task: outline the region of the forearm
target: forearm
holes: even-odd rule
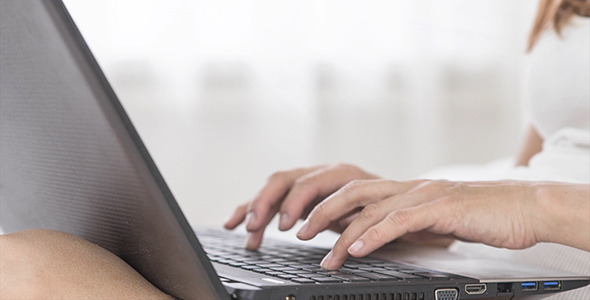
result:
[[[543,183],[536,186],[536,208],[530,208],[534,211],[535,227],[535,231],[539,241],[558,243],[574,247],[583,250],[590,251],[590,184],[575,184]]]

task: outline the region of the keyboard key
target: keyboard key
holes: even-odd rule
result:
[[[353,261],[367,264],[376,263],[380,263],[384,261],[382,260],[376,259],[368,257],[362,257],[360,258],[353,258],[349,260]]]
[[[368,272],[358,269],[341,268],[340,267],[339,271],[343,272],[341,273],[350,274],[359,273],[363,273]]]
[[[377,263],[372,263],[371,265],[378,267],[382,267],[386,268],[397,269],[408,268],[405,266],[403,266],[397,263],[389,262],[381,262]]]
[[[259,267],[255,265],[243,265],[245,266],[239,266],[243,269],[248,270],[258,269]]]
[[[379,273],[381,271],[387,271],[389,270],[384,268],[378,267],[368,266],[370,267],[359,267],[358,270],[360,270],[370,272],[375,272]]]
[[[357,269],[362,268],[371,268],[372,266],[368,264],[352,262],[347,262],[349,263],[345,263],[343,266],[347,268]]]
[[[355,275],[363,277],[376,281],[398,281],[399,279],[395,277],[384,275],[385,274],[373,273],[366,272],[364,273],[356,273]]]
[[[333,275],[332,277],[345,281],[350,282],[367,282],[371,280],[368,278],[350,274],[342,274],[340,275]]]
[[[296,274],[297,276],[307,278],[318,277],[322,276],[316,273],[299,273],[301,274]]]
[[[290,271],[299,270],[297,269],[292,267],[284,266],[285,267],[280,267],[274,268],[272,269],[279,271]]]
[[[252,271],[260,273],[263,273],[273,271],[270,269],[262,268],[258,268],[256,269],[252,269]]]
[[[282,272],[289,274],[302,274],[309,273],[309,271],[305,270],[285,270]]]
[[[342,272],[338,271],[323,269],[321,269],[314,272],[320,274],[325,275],[336,275],[343,274]]]
[[[290,280],[292,280],[292,281],[300,283],[315,283],[315,281],[307,278],[294,278]]]
[[[337,278],[331,277],[312,277],[311,279],[317,282],[322,283],[336,283],[341,282],[343,281]]]
[[[264,268],[270,268],[268,269],[277,268],[284,267],[283,265],[277,264],[272,264],[266,263],[264,264],[259,264],[259,267]]]
[[[411,279],[426,279],[423,277],[419,276],[405,273],[389,270],[385,270],[383,271],[378,271],[377,273],[391,276],[396,277],[400,279],[406,280]]]
[[[264,274],[272,276],[287,275],[289,274],[287,274],[282,272],[274,271],[270,271],[268,272],[264,272]]]

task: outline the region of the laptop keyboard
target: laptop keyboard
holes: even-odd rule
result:
[[[257,252],[244,249],[245,236],[221,231],[206,231],[198,233],[198,237],[205,251],[212,262],[230,266],[299,283],[334,283],[345,282],[402,281],[408,282],[429,280],[446,281],[459,276],[422,269],[396,262],[390,262],[370,257],[360,258],[349,258],[340,269],[334,271],[321,268],[320,263],[329,250],[315,248],[298,244],[274,241],[266,239]]]

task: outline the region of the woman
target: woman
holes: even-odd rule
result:
[[[422,180],[399,182],[381,179],[356,167],[348,165],[320,166],[275,173],[254,200],[238,207],[225,226],[231,229],[246,221],[246,227],[250,234],[247,247],[253,250],[260,245],[265,227],[276,213],[280,213],[280,230],[290,229],[299,218],[309,216],[297,235],[302,239],[310,239],[323,229],[331,229],[342,233],[337,243],[321,264],[326,268],[335,269],[349,256],[364,256],[386,243],[398,238],[417,239],[451,237],[480,242],[493,246],[517,249],[529,247],[540,242],[554,242],[590,252],[590,187],[588,183],[588,134],[589,130],[588,85],[588,52],[584,53],[585,64],[563,64],[562,74],[582,74],[566,80],[550,78],[546,69],[531,73],[531,88],[541,95],[547,94],[548,83],[560,83],[553,87],[560,92],[573,80],[586,80],[584,86],[566,89],[575,102],[562,114],[563,120],[553,125],[554,115],[545,118],[543,107],[551,107],[550,103],[538,107],[535,96],[531,112],[532,126],[517,165],[529,167],[515,169],[511,177],[534,179],[539,181],[512,181],[462,182]],[[0,275],[0,298],[169,298],[113,254],[81,239],[57,232],[37,230],[0,236]],[[564,42],[554,41],[542,46],[548,33],[540,35],[550,23],[558,34],[571,21],[582,22],[588,39],[589,22],[579,17],[590,15],[590,1],[562,1],[542,0],[528,48],[539,47],[532,52],[533,58],[544,47],[550,48]],[[554,62],[555,55],[542,54],[539,59]],[[590,294],[586,288],[573,296],[589,298]],[[542,181],[547,174],[552,174],[557,182]],[[582,111],[581,118],[567,118],[573,110],[575,116]],[[548,168],[556,159],[559,163],[557,168]],[[573,58],[580,55],[575,53],[565,58]],[[540,63],[540,67],[552,67]]]
[[[506,180],[473,182],[422,180],[399,182],[381,179],[354,166],[346,165],[322,166],[279,172],[271,176],[266,185],[253,200],[238,207],[224,226],[231,230],[245,221],[249,236],[246,247],[254,250],[260,245],[265,228],[275,214],[279,214],[279,230],[291,229],[298,219],[307,217],[297,235],[300,239],[308,240],[327,228],[342,233],[333,248],[322,261],[322,267],[336,270],[350,256],[361,257],[398,238],[418,240],[447,237],[481,243],[499,248],[521,249],[528,248],[539,243],[548,242],[567,246],[543,245],[532,250],[541,253],[555,253],[546,257],[547,265],[561,268],[550,261],[558,254],[587,274],[590,270],[590,146],[590,1],[565,0],[561,1],[542,0],[530,36],[528,47],[531,57],[528,86],[529,98],[527,103],[531,124],[523,147],[517,158],[516,167],[505,174]],[[568,296],[590,297],[590,289],[586,288]],[[554,32],[546,32],[551,25]],[[470,247],[459,244],[452,247]]]

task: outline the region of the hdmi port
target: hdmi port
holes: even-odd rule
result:
[[[486,284],[466,284],[465,287],[465,291],[467,294],[474,295],[484,294],[487,288]]]

